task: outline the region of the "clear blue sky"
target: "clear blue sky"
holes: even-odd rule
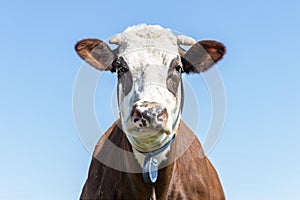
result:
[[[278,1],[240,1],[236,0],[220,1],[128,1],[36,1],[32,0],[24,1],[2,1],[0,8],[0,89],[1,93],[0,104],[0,152],[1,157],[0,172],[0,199],[20,199],[24,200],[55,199],[69,200],[78,199],[83,184],[86,178],[91,156],[79,139],[72,116],[72,95],[75,78],[82,62],[73,51],[74,44],[82,38],[93,37],[105,39],[129,26],[141,23],[158,24],[187,34],[198,40],[210,38],[221,41],[227,46],[228,54],[218,66],[223,79],[227,97],[227,116],[221,138],[212,152],[208,155],[218,170],[228,200],[272,200],[295,199],[300,196],[300,94],[299,90],[300,80],[299,48],[300,44],[300,2],[295,0]],[[205,90],[201,76],[187,77],[200,97]],[[98,92],[96,96],[97,101],[96,108],[100,110],[110,106]],[[108,73],[101,83],[114,87],[115,79],[112,74]],[[102,114],[96,114],[105,128],[112,124],[113,117],[109,116],[105,120]],[[205,101],[205,97],[201,104],[205,113]],[[206,120],[205,114],[201,119]]]

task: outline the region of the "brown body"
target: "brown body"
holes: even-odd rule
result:
[[[163,168],[159,169],[157,181],[153,184],[145,183],[141,173],[129,173],[110,168],[97,160],[97,158],[104,158],[113,160],[129,168],[141,168],[138,163],[133,157],[120,155],[119,150],[115,151],[110,149],[108,140],[120,148],[127,151],[132,152],[132,148],[126,137],[124,132],[118,127],[117,122],[113,124],[99,141],[96,147],[89,171],[88,178],[84,186],[80,199],[84,200],[117,199],[139,200],[160,199],[181,199],[204,200],[221,200],[225,199],[223,191],[217,174],[214,168],[206,156],[205,156],[199,141],[192,131],[181,121],[179,129],[174,141],[171,145],[171,149],[168,154],[168,159],[174,159],[174,155],[177,159],[170,164],[162,163]]]

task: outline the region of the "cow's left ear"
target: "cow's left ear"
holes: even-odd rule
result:
[[[222,58],[226,51],[226,50],[225,46],[221,43],[216,41],[210,40],[204,40],[198,42],[192,46],[189,50],[182,55],[182,61],[184,69],[184,72],[189,73],[198,73],[203,72],[210,68],[214,63],[218,62]]]

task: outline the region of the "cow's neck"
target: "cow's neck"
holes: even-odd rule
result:
[[[143,168],[143,178],[146,183],[155,183],[157,179],[158,175],[158,170],[159,164],[163,161],[167,159],[167,153],[169,152],[171,143],[174,141],[175,135],[175,133],[172,138],[163,146],[153,151],[147,152],[141,152],[133,148],[135,155],[139,154],[136,152],[138,152],[143,155],[137,156],[136,157],[139,163]]]
[[[164,133],[163,138],[164,139],[156,139],[151,141],[157,145],[152,145],[152,148],[140,148],[141,146],[144,147],[145,142],[144,144],[143,140],[134,138],[128,134],[126,134],[126,136],[130,144],[131,144],[134,155],[141,167],[142,166],[143,168],[145,157],[149,154],[156,155],[158,159],[158,164],[159,164],[167,158],[166,156],[170,149],[170,145],[174,139],[176,134],[178,131],[178,129],[180,121],[180,117],[178,117],[174,126],[172,127],[176,129],[175,130],[174,133],[168,134]]]

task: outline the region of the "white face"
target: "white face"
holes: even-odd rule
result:
[[[175,37],[169,30],[163,29],[153,29],[149,30],[141,29],[136,30],[130,30],[123,35],[123,41],[130,41],[120,46],[120,52],[118,56],[118,60],[114,63],[118,76],[118,100],[122,125],[123,130],[131,143],[137,150],[144,151],[152,151],[162,146],[172,138],[178,127],[180,119],[181,107],[181,68],[182,64],[177,49],[178,48]]]

